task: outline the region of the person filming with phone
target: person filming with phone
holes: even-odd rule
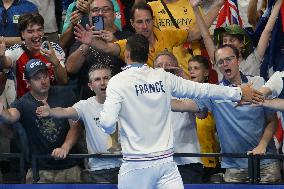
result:
[[[70,55],[67,60],[66,65],[66,69],[68,74],[72,76],[76,74],[78,78],[78,84],[79,98],[82,100],[95,95],[89,88],[88,85],[88,71],[93,64],[99,63],[103,63],[111,66],[113,76],[121,71],[121,67],[125,66],[125,63],[117,57],[106,53],[100,50],[93,48],[86,44],[83,44],[77,40],[70,51]],[[102,40],[109,42],[113,42],[122,39],[124,39],[131,35],[131,33],[123,31],[118,30],[114,23],[115,17],[114,7],[111,0],[93,0],[90,2],[89,21],[89,25],[94,25],[94,37],[98,37]],[[84,21],[82,20],[80,24],[84,26]]]

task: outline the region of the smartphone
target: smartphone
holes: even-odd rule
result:
[[[92,23],[94,27],[95,25],[95,30],[104,30],[104,20],[102,16],[93,16],[92,19]]]
[[[47,50],[49,50],[48,41],[43,41],[41,45],[41,48]]]

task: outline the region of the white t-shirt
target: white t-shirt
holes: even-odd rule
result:
[[[174,152],[177,153],[200,153],[200,146],[197,134],[196,127],[196,118],[194,114],[186,112],[171,112],[170,115],[174,133]],[[200,157],[174,157],[174,161],[179,165],[183,165],[193,163],[201,163],[201,161]]]
[[[73,106],[76,110],[79,116],[79,119],[83,121],[85,126],[86,134],[86,138],[88,153],[92,154],[97,153],[108,153],[107,149],[111,147],[111,140],[110,136],[102,131],[97,125],[99,116],[101,111],[103,107],[103,104],[98,103],[94,97],[91,97],[86,100],[82,100],[74,104]],[[92,170],[97,170],[108,169],[118,167],[120,167],[121,163],[121,159],[113,158],[91,158],[89,161],[89,168]]]

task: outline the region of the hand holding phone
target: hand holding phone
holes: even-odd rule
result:
[[[48,41],[43,41],[41,45],[41,48],[45,50],[49,50],[49,46]]]
[[[104,18],[101,16],[93,16],[92,19],[92,24],[95,28],[93,29],[98,31],[99,30],[104,30]]]

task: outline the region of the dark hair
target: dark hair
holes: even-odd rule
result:
[[[216,52],[220,49],[227,48],[231,48],[236,56],[237,59],[239,59],[239,53],[238,49],[234,46],[230,44],[223,44],[225,45],[222,44],[215,50],[214,55],[214,62],[216,62]]]
[[[34,25],[35,24],[42,26],[44,26],[44,20],[42,16],[38,13],[28,13],[21,15],[19,18],[19,22],[18,27],[20,32],[24,31],[30,24]]]
[[[189,61],[189,62],[193,62],[194,61],[200,63],[198,64],[202,64],[205,69],[209,70],[210,68],[209,62],[207,58],[203,56],[199,55],[195,55],[197,56],[193,56]]]
[[[232,34],[225,32],[224,31],[222,35],[222,41],[224,37],[225,36],[230,36],[234,37],[244,44],[244,48],[243,46],[240,51],[241,55],[244,59],[248,57],[251,53],[253,50],[253,46],[251,41],[246,41],[245,39],[245,35],[241,34]],[[222,43],[223,45],[223,42]]]
[[[143,63],[147,62],[148,58],[149,48],[149,42],[147,38],[141,34],[134,34],[127,39],[126,48],[130,53],[130,57],[131,61],[136,62]]]
[[[96,70],[100,70],[105,69],[110,71],[111,73],[111,67],[107,64],[99,63],[97,63],[93,65],[92,66],[89,70],[88,72],[89,82],[90,80],[90,73],[96,71]]]
[[[153,9],[152,11],[151,6],[146,3],[142,2],[138,3],[137,3],[132,6],[130,14],[130,19],[134,20],[132,19],[134,19],[134,14],[137,9],[142,10],[146,10],[150,12],[152,18],[154,17],[153,14]]]

